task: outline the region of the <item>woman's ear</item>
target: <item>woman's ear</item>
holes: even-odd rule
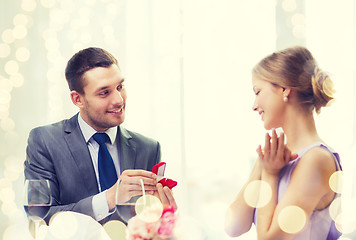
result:
[[[283,97],[287,97],[288,98],[289,97],[291,92],[291,88],[283,88]]]
[[[82,96],[76,91],[74,89],[72,92],[71,90],[70,96],[73,103],[75,105],[80,108],[84,107],[83,106]]]

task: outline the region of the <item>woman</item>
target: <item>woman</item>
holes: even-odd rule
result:
[[[328,75],[319,69],[311,53],[305,47],[293,47],[272,54],[261,60],[254,68],[252,76],[253,90],[256,96],[253,108],[261,117],[266,130],[271,130],[271,135],[266,134],[264,148],[257,147],[258,158],[247,182],[227,211],[225,226],[226,232],[231,236],[235,237],[247,232],[250,228],[253,221],[256,225],[258,239],[269,239],[277,240],[294,239],[311,240],[336,239],[340,236],[329,214],[329,206],[338,195],[329,186],[329,178],[336,171],[341,170],[339,156],[321,140],[317,132],[313,116],[313,110],[317,113],[332,99],[332,83]],[[269,184],[272,196],[266,205],[256,209],[248,205],[244,198],[244,191],[253,180],[260,180]],[[295,231],[288,231],[288,227],[283,226],[283,219],[294,216],[293,214],[305,217],[300,228]],[[282,128],[284,133],[277,137],[276,128]],[[297,212],[290,214],[286,209],[296,209]]]

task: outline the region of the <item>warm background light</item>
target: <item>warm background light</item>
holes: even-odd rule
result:
[[[163,210],[163,206],[158,198],[154,196],[150,195],[145,195],[141,197],[136,201],[135,209],[136,213],[141,220],[149,223],[158,221],[162,215]]]
[[[278,223],[281,229],[285,232],[291,234],[295,234],[301,231],[304,227],[306,223],[306,216],[304,211],[300,207],[294,206],[288,206],[283,209],[280,212],[278,216]]]
[[[244,192],[244,197],[245,201],[249,206],[259,208],[263,207],[268,204],[271,199],[272,195],[272,190],[268,183],[264,181],[259,180],[255,180],[248,184]]]
[[[342,193],[343,187],[343,179],[344,179],[343,175],[344,175],[342,171],[336,171],[330,176],[329,183],[330,188],[336,193]]]
[[[337,218],[340,213],[341,215],[341,199],[342,198],[338,197],[334,199],[330,205],[329,210],[329,214],[331,218],[335,221]]]
[[[73,239],[73,238],[76,234],[78,230],[78,226],[79,224],[77,219],[70,213],[72,212],[61,212],[56,214],[51,218],[51,220],[49,226],[49,230],[51,234],[56,238],[54,239]]]
[[[120,221],[110,221],[103,225],[103,226],[106,232],[109,236],[111,239],[115,239],[126,240],[126,234],[127,228],[125,224]]]

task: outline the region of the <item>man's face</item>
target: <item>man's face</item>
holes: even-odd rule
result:
[[[84,73],[83,77],[84,85],[83,90],[84,94],[78,94],[80,99],[80,113],[83,119],[92,127],[97,131],[102,132],[112,127],[120,125],[124,121],[125,115],[125,110],[127,94],[123,84],[124,80],[120,70],[117,65],[114,64],[109,67],[100,67],[94,68]]]

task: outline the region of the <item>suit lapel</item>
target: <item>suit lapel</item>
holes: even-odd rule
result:
[[[122,127],[118,127],[119,145],[119,150],[120,156],[119,160],[120,164],[120,168],[121,174],[124,170],[129,169],[133,169],[135,168],[136,154],[136,146],[131,136],[127,130]]]
[[[87,189],[89,193],[94,194],[98,193],[98,184],[96,178],[95,171],[93,166],[91,157],[86,143],[79,126],[77,118],[78,114],[67,121],[64,127],[65,134],[65,138],[74,160],[79,170],[80,176],[83,180],[83,184]]]

